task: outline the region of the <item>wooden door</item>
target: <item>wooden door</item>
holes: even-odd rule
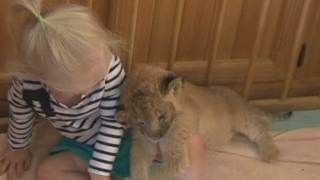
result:
[[[117,10],[111,27],[113,31],[130,40],[128,60],[128,66],[140,62],[149,63],[165,67],[169,66],[167,62],[172,62],[172,69],[198,84],[206,84],[210,78],[209,84],[222,84],[231,86],[241,92],[244,83],[249,61],[252,57],[256,48],[259,26],[264,21],[263,27],[260,31],[260,47],[257,53],[252,89],[251,98],[279,97],[282,88],[273,84],[275,83],[282,84],[285,78],[287,71],[299,21],[305,2],[304,0],[270,0],[269,2],[258,0],[163,0],[134,0],[129,2],[125,0],[112,1]],[[207,67],[211,60],[213,65],[210,74]],[[219,40],[216,48],[214,43]],[[217,34],[219,27],[221,32]],[[264,91],[269,87],[270,91]],[[262,16],[266,16],[263,21]],[[221,12],[224,7],[224,12]]]

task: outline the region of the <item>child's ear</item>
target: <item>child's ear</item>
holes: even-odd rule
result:
[[[184,84],[184,79],[182,77],[178,77],[174,75],[168,75],[162,82],[162,93],[164,96],[171,95],[169,94],[175,95],[183,88]]]

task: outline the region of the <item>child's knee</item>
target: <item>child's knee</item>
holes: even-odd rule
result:
[[[45,160],[38,165],[36,172],[37,180],[50,180],[56,176],[52,175],[54,174],[54,170],[55,166],[50,162],[52,161],[45,159],[47,160]]]

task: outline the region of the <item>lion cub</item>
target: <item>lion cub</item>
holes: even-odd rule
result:
[[[227,88],[215,86],[208,88],[198,86],[186,81],[172,73],[158,68],[141,65],[134,69],[132,73],[128,75],[128,78],[124,86],[122,97],[123,109],[116,114],[119,121],[124,122],[132,129],[133,135],[133,143],[131,159],[131,171],[133,180],[148,180],[148,170],[157,152],[157,147],[159,144],[165,161],[167,161],[170,173],[172,177],[184,171],[189,165],[187,143],[189,138],[195,133],[200,134],[204,141],[206,150],[212,149],[219,145],[226,143],[234,134],[242,134],[257,145],[258,150],[262,160],[269,162],[277,158],[278,152],[277,148],[268,133],[269,127],[272,121],[275,116],[251,105],[235,92]]]

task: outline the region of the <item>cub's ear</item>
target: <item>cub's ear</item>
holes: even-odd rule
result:
[[[184,84],[184,79],[181,77],[176,76],[171,74],[172,75],[170,75],[166,77],[162,80],[162,95],[166,96],[172,94],[172,95],[176,95],[179,91],[180,90],[183,88]]]

